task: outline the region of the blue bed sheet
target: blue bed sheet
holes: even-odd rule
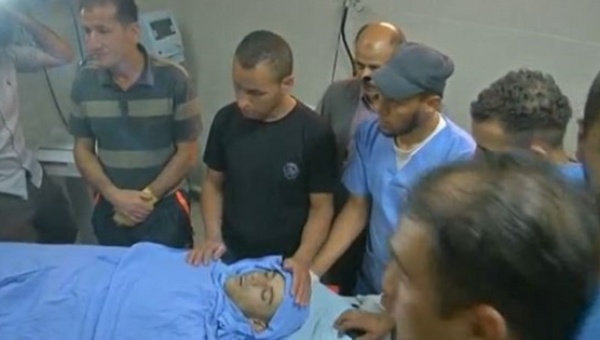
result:
[[[218,315],[222,309],[223,299],[215,298],[217,289],[211,277],[210,267],[192,267],[185,262],[186,252],[148,243],[138,244],[131,248],[88,246],[47,246],[28,244],[0,243],[0,339],[122,340],[127,339],[160,340],[172,340],[183,339],[208,340],[217,339]],[[291,336],[291,340],[349,339],[344,336],[339,336],[332,326],[338,316],[351,307],[347,300],[335,294],[319,283],[314,283],[311,302],[310,316],[301,329]]]
[[[2,339],[61,339],[68,340],[93,339],[95,333],[100,310],[103,305],[112,275],[126,251],[124,249],[82,246],[67,246],[56,248],[41,247],[36,245],[10,244],[0,244],[0,332]]]
[[[118,340],[123,339],[215,339],[218,326],[216,317],[220,311],[219,300],[213,296],[221,291],[212,283],[210,267],[192,267],[185,263],[185,252],[151,244],[139,244],[129,249],[86,246],[47,247],[35,245],[11,244],[0,244],[0,339]]]

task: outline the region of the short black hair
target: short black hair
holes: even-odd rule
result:
[[[582,125],[583,129],[583,137],[587,136],[587,134],[592,127],[597,121],[600,116],[600,73],[598,73],[594,79],[589,90],[585,105],[584,112],[584,116]]]
[[[260,63],[268,63],[270,66],[277,80],[280,81],[293,74],[293,56],[292,51],[288,43],[279,35],[273,32],[266,30],[257,30],[246,35],[238,45],[235,51],[235,57],[238,63],[245,69],[252,69]]]
[[[566,128],[572,116],[572,109],[568,98],[564,95],[552,76],[536,71],[525,69],[512,71],[496,81],[489,87],[480,93],[475,101],[471,103],[471,117],[475,123],[490,120],[497,120],[504,128],[508,134],[519,136],[527,136],[531,137],[535,134],[554,147],[562,146]]]
[[[138,7],[134,0],[82,0],[80,6],[80,10],[94,8],[92,7],[100,6],[113,5],[116,9],[116,13],[117,19],[121,24],[125,25],[138,22],[139,12]]]
[[[518,154],[492,153],[484,157],[443,167],[425,175],[412,191],[408,209],[409,218],[425,228],[432,237],[432,266],[438,293],[439,312],[442,317],[449,317],[454,313],[479,304],[491,305],[504,317],[511,332],[521,339],[538,340],[563,340],[572,338],[597,292],[600,264],[600,227],[593,201],[589,195],[564,181],[551,165],[528,155]]]

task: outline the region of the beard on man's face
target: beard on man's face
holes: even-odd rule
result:
[[[379,125],[379,129],[381,133],[388,137],[400,137],[408,134],[412,132],[419,127],[419,112],[417,111],[412,113],[409,120],[405,122],[400,126],[395,126],[391,123],[387,124],[379,118],[380,120]]]

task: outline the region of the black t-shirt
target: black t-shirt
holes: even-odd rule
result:
[[[276,255],[292,256],[300,244],[304,225],[310,211],[310,193],[331,193],[336,181],[335,137],[331,129],[316,113],[298,101],[294,109],[282,119],[274,122],[260,122],[244,118],[235,102],[223,108],[216,115],[212,124],[203,160],[209,168],[225,174],[222,232],[225,243],[235,257],[242,258]]]

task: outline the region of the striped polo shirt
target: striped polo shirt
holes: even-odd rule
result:
[[[73,85],[71,96],[74,103],[74,108],[70,117],[70,131],[75,137],[92,139],[96,142],[97,156],[105,173],[115,186],[121,189],[142,190],[153,182],[159,175],[176,151],[177,142],[196,141],[202,129],[199,100],[186,72],[182,67],[165,60],[150,56],[140,47],[146,58],[144,70],[137,81],[126,90],[122,90],[113,80],[108,70],[91,66],[83,68],[78,74]]]

